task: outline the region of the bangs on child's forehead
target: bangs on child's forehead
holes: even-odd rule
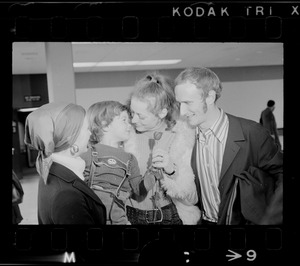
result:
[[[117,116],[122,115],[120,114],[124,111],[126,111],[126,106],[123,105],[119,103],[115,104],[114,103],[111,107],[113,112],[115,116]]]
[[[115,117],[120,115],[123,111],[127,111],[128,114],[128,108],[124,105],[117,101],[102,101],[94,104],[89,107],[88,111],[89,125],[91,133],[90,142],[94,144],[99,142],[101,139],[103,135],[103,128],[107,126],[112,122]]]
[[[114,117],[118,116],[122,113],[120,112],[127,111],[128,113],[128,108],[124,105],[119,102],[115,101],[101,101],[103,102],[98,102],[92,105],[88,110],[90,121],[91,124],[95,123],[99,125],[100,124],[104,125],[103,124],[104,120],[106,125],[108,125],[114,118]]]
[[[120,103],[121,102],[113,101],[104,101],[99,103],[99,107],[101,110],[100,114],[101,113],[105,116],[112,118],[115,116],[122,114],[120,113],[126,110],[126,106]]]

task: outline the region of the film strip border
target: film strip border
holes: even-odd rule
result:
[[[187,1],[177,3],[167,2],[142,2],[112,3],[114,2],[100,3],[30,3],[2,4],[2,19],[8,21],[9,26],[4,31],[15,41],[36,41],[40,40],[47,41],[82,41],[198,41],[276,41],[294,39],[300,27],[300,2],[282,2],[270,1],[261,3],[253,2],[229,2],[225,1],[219,2],[200,3]]]
[[[296,47],[288,43],[298,38],[300,26],[300,2],[266,2],[262,3],[248,2],[222,2],[198,3],[185,1],[184,3],[161,2],[121,3],[53,3],[1,4],[0,32],[2,37],[14,41],[160,41],[164,42],[173,41],[214,41],[251,42],[260,41],[283,42],[295,49]],[[297,240],[294,229],[271,227],[248,227],[244,228],[218,227],[211,228],[193,227],[130,227],[116,226],[100,228],[19,226],[1,233],[1,243],[9,243],[3,248],[0,263],[53,262],[75,262],[92,263],[96,262],[107,263],[121,262],[125,263],[136,262],[149,246],[154,243],[152,255],[157,253],[161,247],[164,251],[169,247],[179,251],[190,264],[210,265],[215,264],[232,264],[232,260],[240,264],[247,264],[281,265],[290,263],[297,253],[297,247],[292,240]],[[285,77],[293,78],[290,71]]]
[[[102,228],[64,227],[56,227],[38,226],[30,227],[22,226],[16,228],[6,235],[9,239],[4,239],[10,244],[6,254],[11,254],[6,259],[9,263],[44,262],[70,262],[95,263],[138,262],[142,256],[158,256],[162,254],[175,258],[184,260],[191,265],[195,264],[210,265],[217,263],[225,264],[235,259],[242,265],[251,262],[259,264],[268,262],[264,265],[280,265],[288,262],[288,257],[284,256],[283,244],[284,232],[280,227],[259,227],[251,226],[247,228],[215,226],[211,228],[189,226],[177,227],[146,226],[142,227],[108,226]],[[1,262],[5,262],[5,258],[2,257]]]

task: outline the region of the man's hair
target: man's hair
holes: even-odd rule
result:
[[[207,68],[201,67],[193,67],[185,69],[181,72],[175,80],[175,86],[182,84],[186,82],[189,82],[195,85],[198,89],[202,89],[203,91],[203,96],[205,99],[208,95],[209,91],[214,90],[216,94],[216,97],[215,102],[221,96],[222,86],[222,85],[217,75],[211,70]]]
[[[270,99],[267,103],[268,108],[269,107],[273,107],[275,105],[275,101],[271,100]]]

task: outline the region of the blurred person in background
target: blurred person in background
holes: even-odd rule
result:
[[[279,138],[277,126],[274,114],[273,113],[275,109],[275,101],[271,100],[270,99],[267,103],[267,108],[262,111],[261,113],[260,120],[260,124],[262,124],[268,130],[275,141],[279,146],[281,149],[281,144]]]

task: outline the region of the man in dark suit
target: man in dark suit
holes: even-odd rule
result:
[[[266,128],[268,129],[271,135],[275,140],[275,141],[281,148],[281,144],[279,139],[276,121],[273,112],[275,109],[275,101],[271,100],[270,99],[267,103],[267,108],[262,111],[260,119],[260,123]]]
[[[283,155],[268,131],[257,122],[227,114],[217,106],[217,100],[221,96],[222,86],[218,76],[208,68],[190,68],[181,72],[175,81],[175,90],[176,98],[180,105],[180,111],[190,125],[195,127],[196,139],[191,161],[194,172],[198,195],[198,204],[202,214],[199,223],[204,225],[225,224],[268,224],[272,222],[266,219],[265,214],[277,194],[281,197],[281,185],[283,174]],[[276,217],[281,217],[276,221],[279,225],[282,221],[282,206],[272,207],[272,212],[277,213]],[[273,214],[267,217],[274,217]]]

